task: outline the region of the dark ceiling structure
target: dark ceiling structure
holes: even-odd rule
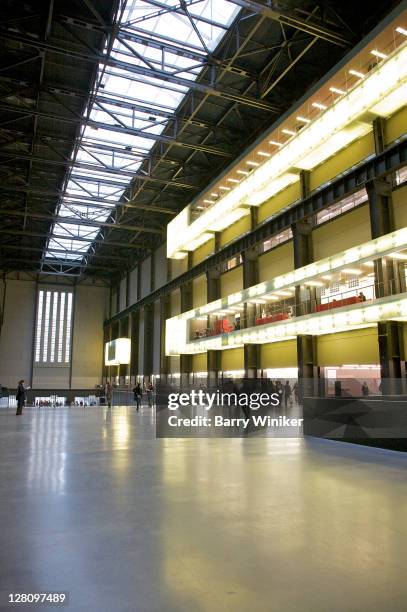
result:
[[[77,282],[90,277],[114,280],[163,241],[167,223],[317,81],[397,4],[371,0],[367,16],[362,3],[346,1],[184,0],[3,0],[0,17],[0,270],[26,270],[35,274],[71,277]]]

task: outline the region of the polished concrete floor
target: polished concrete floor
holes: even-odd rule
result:
[[[394,452],[314,439],[155,439],[154,416],[146,406],[138,415],[132,407],[115,407],[109,415],[104,408],[27,408],[22,417],[16,417],[13,410],[0,410],[0,609],[30,610],[32,606],[4,607],[8,592],[69,591],[69,609],[78,612],[397,612],[407,609],[407,456]]]

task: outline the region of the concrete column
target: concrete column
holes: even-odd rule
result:
[[[161,328],[160,345],[160,375],[162,380],[166,383],[170,368],[169,359],[165,354],[166,324],[166,320],[171,317],[171,302],[170,295],[164,295],[160,300],[160,324]]]
[[[382,384],[382,394],[397,394],[406,392],[406,368],[403,333],[403,324],[389,320],[388,322],[378,323],[378,337]]]
[[[313,226],[310,222],[306,221],[304,222],[299,222],[292,225],[294,256],[294,268],[296,269],[312,263],[314,261],[313,252],[313,247],[312,234]],[[295,314],[298,316],[311,312],[311,305],[316,299],[316,292],[315,288],[309,288],[309,294],[310,300],[302,304],[300,285],[295,287],[295,296],[296,310]]]
[[[185,312],[192,309],[193,299],[193,293],[192,281],[189,281],[180,287],[181,303],[181,313]],[[180,354],[180,365],[181,385],[189,382],[190,375],[192,371],[192,355],[188,354]],[[190,262],[190,258],[188,253],[188,266]]]
[[[144,340],[143,344],[144,358],[144,364],[143,371],[144,377],[151,378],[153,371],[153,359],[154,337],[154,304],[155,303],[144,305]]]
[[[207,301],[210,302],[218,299],[221,297],[220,270],[218,268],[207,271],[206,275],[207,285]],[[219,373],[221,369],[221,351],[217,350],[209,350],[207,353],[207,365],[208,381],[215,382],[219,379]]]
[[[150,267],[150,292],[153,292],[155,289],[155,260],[154,251],[152,251],[150,257],[151,262]]]
[[[245,289],[257,284],[259,282],[258,263],[258,250],[256,247],[245,250],[242,255],[243,261],[243,288]],[[258,378],[260,370],[260,351],[258,345],[250,344],[244,344],[244,363],[245,377],[252,378]],[[244,318],[246,327],[251,327],[255,326],[256,315],[255,306],[246,303],[244,309]],[[252,225],[256,220],[257,215],[252,213]]]
[[[126,286],[125,303],[126,309],[130,304],[130,273],[128,270],[126,273]]]
[[[130,337],[129,320],[128,316],[120,320],[119,325],[119,336],[123,338]],[[129,366],[126,364],[121,364],[119,367],[119,381],[121,385],[125,383],[125,377],[129,372]]]
[[[135,381],[140,372],[139,350],[140,336],[140,309],[132,313],[131,330],[131,364],[130,370],[131,376],[134,376]]]
[[[141,262],[138,262],[137,267],[137,300],[138,302],[141,298]]]
[[[298,374],[300,393],[300,397],[307,396],[314,396],[323,395],[323,382],[319,377],[319,371],[317,357],[317,352],[316,337],[309,335],[299,335],[297,338],[297,350]]]

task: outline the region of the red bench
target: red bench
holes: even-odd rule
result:
[[[341,307],[358,303],[362,301],[358,296],[354,296],[338,300],[334,300],[325,304],[320,304],[316,306],[316,311],[318,312]]]
[[[290,318],[288,313],[282,312],[283,313],[278,313],[264,317],[257,318],[256,321],[256,325],[260,325],[279,321],[288,319]]]

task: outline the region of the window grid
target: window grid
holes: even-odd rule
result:
[[[36,347],[35,360],[36,362],[40,361],[41,349],[41,338],[42,326],[43,308],[43,304],[44,292],[40,290],[38,299],[37,320],[37,328]]]
[[[59,319],[59,326],[58,349],[58,363],[62,363],[63,351],[63,344],[65,324],[65,298],[66,294],[61,292]]]
[[[38,294],[35,349],[35,362],[57,364],[69,363],[70,359],[70,348],[72,324],[72,310],[73,296],[72,292],[62,291],[40,290]]]
[[[65,362],[68,363],[70,359],[70,348],[71,328],[72,306],[72,293],[67,293],[67,311],[66,328],[66,332],[65,355]]]
[[[47,362],[48,358],[48,350],[49,332],[50,312],[51,292],[47,290],[46,295],[45,317],[44,324],[43,347],[43,362]]]

